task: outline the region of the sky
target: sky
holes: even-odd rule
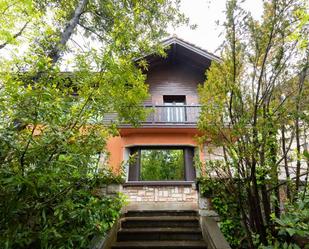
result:
[[[216,50],[222,42],[225,37],[219,34],[222,33],[222,27],[215,24],[217,20],[222,24],[225,19],[224,9],[225,11],[226,0],[181,0],[181,11],[190,19],[192,24],[196,24],[199,26],[194,30],[192,30],[188,27],[181,27],[174,30],[171,28],[168,30],[170,34],[176,34],[180,38],[185,40],[211,52],[216,54]],[[250,11],[254,18],[260,18],[262,13],[263,4],[263,0],[246,0],[243,5],[246,10]]]

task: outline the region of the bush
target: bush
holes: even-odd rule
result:
[[[233,248],[243,248],[242,242],[245,235],[244,229],[241,223],[240,212],[237,204],[239,200],[235,200],[234,195],[230,195],[228,189],[233,184],[232,180],[226,179],[211,179],[207,177],[203,177],[198,180],[199,182],[201,194],[206,197],[211,198],[212,205],[215,211],[219,214],[220,218],[220,229],[231,246]]]
[[[278,232],[278,236],[272,244],[274,244],[265,248],[274,249],[281,248],[288,249],[309,248],[309,194],[304,195],[300,192],[299,199],[294,203],[290,204],[286,204],[284,213],[282,213],[279,219],[273,215],[272,217],[277,225],[276,228]]]
[[[49,170],[45,169],[30,171],[24,176],[7,171],[2,168],[0,172],[0,196],[1,200],[0,205],[0,234],[1,248],[87,248],[92,238],[96,235],[100,235],[105,234],[119,216],[119,212],[123,203],[123,197],[119,195],[113,197],[101,196],[97,194],[97,189],[105,183],[118,182],[120,177],[113,178],[105,173],[91,174],[81,174],[79,170],[72,169],[66,165],[66,167],[60,167]]]

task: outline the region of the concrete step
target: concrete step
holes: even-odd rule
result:
[[[139,210],[137,211],[128,211],[125,215],[125,217],[142,217],[159,216],[197,216],[198,214],[198,212],[193,210],[154,210]]]
[[[199,222],[198,217],[190,216],[147,216],[143,217],[126,217],[121,220],[121,227],[124,228],[132,228],[151,227],[159,227],[163,228],[178,227],[199,227]]]
[[[160,241],[167,240],[176,240],[174,241],[183,240],[194,241],[203,239],[202,233],[200,228],[185,228],[181,227],[169,228],[156,228],[150,227],[152,228],[136,228],[122,229],[118,231],[117,238],[118,241],[136,241],[145,240],[143,241],[154,240]]]
[[[173,249],[179,249],[177,248],[184,249],[206,249],[206,245],[204,241],[126,241],[124,242],[116,242],[112,247],[112,249],[124,249],[143,248],[160,249],[164,248]]]

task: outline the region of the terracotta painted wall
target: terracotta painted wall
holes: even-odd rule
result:
[[[193,134],[174,133],[170,134],[162,133],[150,133],[144,134],[131,134],[121,137],[122,136],[114,137],[110,138],[107,144],[107,148],[110,154],[109,162],[115,172],[118,172],[120,166],[124,159],[124,152],[125,148],[134,146],[145,145],[175,145],[179,146],[184,145],[197,147],[198,145],[195,139],[195,135]],[[201,161],[204,157],[203,150],[200,150],[200,155]]]

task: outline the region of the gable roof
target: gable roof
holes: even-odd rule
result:
[[[220,62],[221,60],[219,57],[210,52],[184,40],[179,38],[175,35],[171,37],[162,41],[161,43],[165,50],[167,57],[162,57],[155,53],[150,53],[137,59],[134,61],[138,61],[142,59],[146,59],[149,65],[148,69],[156,67],[162,65],[173,64],[177,63],[186,66],[190,66],[195,69],[199,71],[204,72],[210,67],[212,61]]]
[[[173,36],[162,41],[162,45],[165,47],[175,44],[179,45],[186,48],[187,49],[200,55],[211,60],[213,60],[219,62],[221,61],[221,58],[210,52],[192,43],[190,43],[180,38],[175,35],[173,35]]]

